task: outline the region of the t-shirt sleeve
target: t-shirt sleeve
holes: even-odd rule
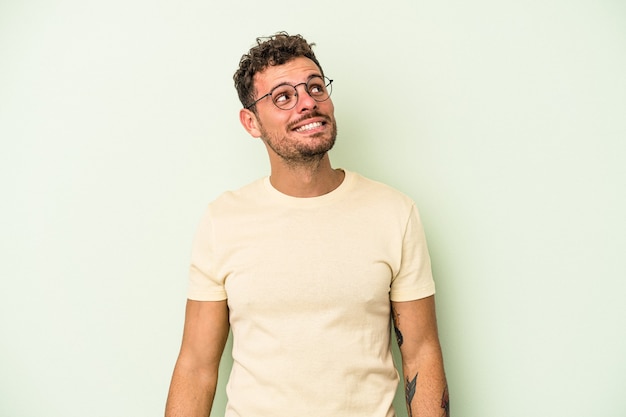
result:
[[[188,296],[189,299],[199,301],[218,301],[226,299],[227,295],[224,286],[224,280],[218,277],[216,271],[216,255],[213,225],[211,217],[211,209],[207,209],[200,222],[193,241],[191,255],[191,261],[189,273]]]
[[[427,297],[435,293],[435,285],[432,274],[431,263],[423,227],[416,207],[412,204],[403,239],[401,261],[399,270],[392,280],[390,294],[390,299],[397,302],[414,300]]]

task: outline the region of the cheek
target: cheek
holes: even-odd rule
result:
[[[287,124],[289,119],[283,115],[271,114],[273,115],[265,115],[259,118],[259,124],[263,130],[268,131],[283,130]]]
[[[330,115],[334,115],[334,105],[331,99],[330,99],[325,102],[319,103],[322,104],[323,111],[324,111]]]

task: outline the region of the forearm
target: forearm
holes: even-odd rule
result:
[[[416,364],[403,364],[405,395],[409,417],[450,417],[450,412],[448,390],[440,351],[424,357]]]
[[[188,300],[185,318],[185,326],[181,348],[174,370],[167,401],[165,417],[209,417],[217,385],[219,365],[229,331],[228,312],[227,304],[225,300],[214,302],[204,302]]]
[[[167,400],[165,411],[165,417],[209,417],[215,394],[217,382],[217,370],[213,372],[198,369],[184,364],[179,358],[174,370]]]
[[[405,394],[409,417],[449,417],[450,411],[447,385],[444,370],[442,353],[437,332],[434,296],[408,302],[392,302],[392,316],[399,347],[402,357],[402,368],[404,376]]]

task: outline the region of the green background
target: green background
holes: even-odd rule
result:
[[[338,144],[332,154],[333,164],[387,183],[416,199],[424,221],[438,287],[437,307],[454,417],[625,416],[626,226],[626,7],[623,1],[593,0],[501,1],[324,1],[302,3],[272,0],[243,2],[115,0],[104,2],[71,0],[29,1],[3,0],[0,4],[0,171],[2,232],[0,239],[0,416],[122,417],[162,415],[169,380],[180,342],[191,239],[206,204],[224,190],[238,187],[269,173],[264,147],[241,129],[232,76],[240,57],[259,36],[283,30],[304,35],[313,42],[326,73],[335,80],[333,96],[339,128]],[[223,381],[214,407],[223,410]]]

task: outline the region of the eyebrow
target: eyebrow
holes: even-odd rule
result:
[[[303,83],[299,83],[294,84],[285,81],[278,84],[272,87],[269,91],[270,93],[277,88],[281,86],[288,85],[293,86],[298,85]],[[322,75],[318,73],[313,73],[303,82],[305,84],[309,82],[312,78],[316,78],[316,77],[324,79]]]

